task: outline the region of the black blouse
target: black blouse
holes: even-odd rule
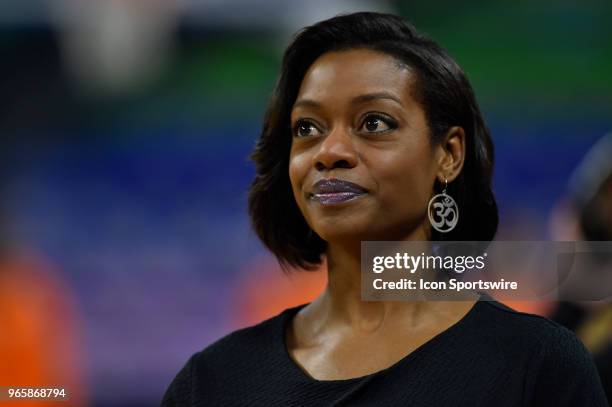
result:
[[[292,318],[304,305],[286,310],[274,317],[254,326],[233,332],[192,356],[167,389],[161,406],[471,406],[578,406],[603,407],[608,405],[592,358],[577,337],[569,330],[543,317],[519,312],[494,301],[478,301],[460,321],[433,338],[387,369],[366,376],[344,380],[321,381],[312,378],[302,371],[289,355],[285,340],[286,329]],[[369,354],[365,351],[355,358],[367,358]]]

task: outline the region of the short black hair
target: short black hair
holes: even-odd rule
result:
[[[432,145],[439,142],[452,126],[461,126],[466,134],[466,156],[461,173],[448,187],[448,192],[457,202],[461,216],[455,229],[445,234],[432,230],[431,240],[488,241],[493,240],[498,224],[498,210],[491,186],[494,157],[491,137],[482,117],[471,86],[463,71],[444,49],[427,36],[417,31],[413,25],[396,15],[370,12],[361,12],[336,16],[305,28],[298,32],[284,54],[281,71],[266,112],[261,133],[251,157],[256,167],[256,174],[249,191],[249,211],[254,230],[265,245],[274,253],[285,271],[290,266],[314,270],[321,262],[321,255],[326,251],[326,242],[313,232],[305,220],[294,199],[288,171],[291,143],[290,114],[306,71],[318,57],[327,52],[354,49],[368,49],[388,54],[416,72],[416,82],[412,94],[424,110],[429,128]]]

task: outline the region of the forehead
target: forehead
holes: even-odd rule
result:
[[[416,78],[413,71],[392,56],[381,52],[365,49],[354,49],[352,50],[328,52],[320,56],[310,67],[304,77],[298,94],[298,98],[318,100],[333,98],[352,97],[367,93],[386,92],[391,93],[407,102],[411,102],[410,90]]]

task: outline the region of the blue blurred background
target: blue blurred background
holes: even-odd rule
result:
[[[54,384],[70,386],[74,405],[113,406],[158,405],[166,386],[190,355],[224,334],[311,298],[323,284],[320,276],[285,277],[251,231],[246,209],[246,192],[254,171],[248,157],[260,130],[263,113],[278,72],[283,49],[298,28],[341,12],[369,10],[400,13],[447,48],[469,75],[497,146],[494,186],[502,217],[498,238],[549,239],[549,213],[565,191],[568,177],[585,152],[612,127],[612,3],[608,1],[512,2],[394,1],[166,0],[31,0],[0,3],[0,239],[3,256],[0,265],[0,353],[11,360],[0,367],[0,385]]]

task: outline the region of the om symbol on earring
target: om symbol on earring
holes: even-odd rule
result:
[[[430,223],[434,229],[442,233],[447,233],[453,230],[458,223],[459,215],[459,209],[454,199],[447,194],[448,180],[445,178],[445,187],[441,194],[434,195],[430,200],[428,206],[428,215]]]

